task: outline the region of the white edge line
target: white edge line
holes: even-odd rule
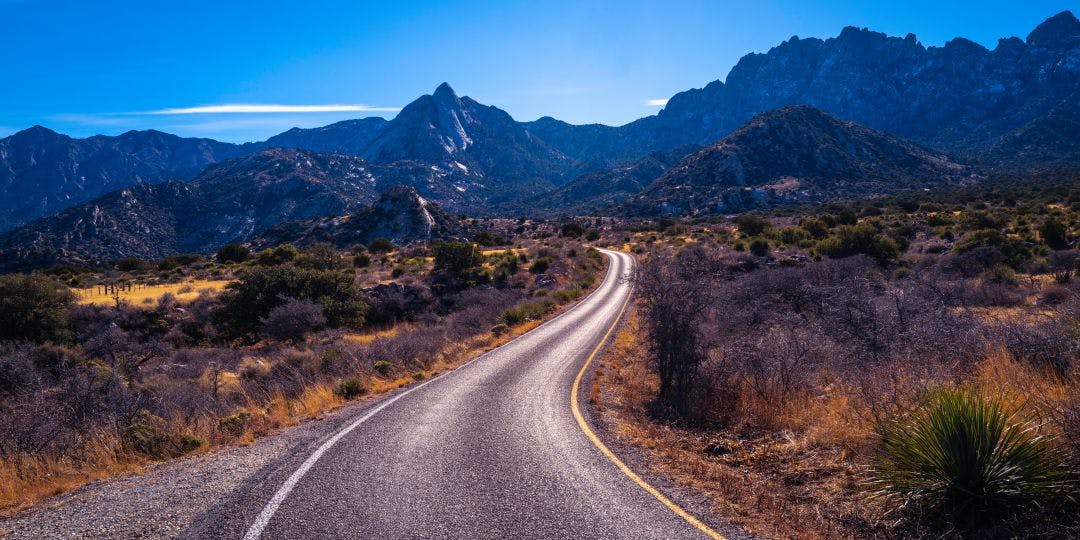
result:
[[[244,540],[258,540],[280,506],[299,482],[321,457],[341,439],[379,412],[403,397],[437,380],[443,380],[445,376],[428,380],[403,392],[384,402],[328,439],[307,458],[304,462],[285,482],[268,502],[244,535]],[[603,283],[571,308],[531,330],[496,348],[486,352],[452,371],[457,373],[462,368],[479,360],[494,351],[503,348],[551,323],[568,315],[596,295],[603,288]],[[613,267],[615,256],[605,253]],[[603,252],[607,250],[597,250]]]

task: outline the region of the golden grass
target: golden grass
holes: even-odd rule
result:
[[[171,293],[181,302],[189,302],[195,300],[202,292],[219,293],[231,280],[193,280],[172,284],[150,285],[139,285],[134,290],[121,292],[119,298],[135,306],[142,306],[154,304],[165,294]],[[73,289],[77,296],[78,303],[82,304],[105,305],[114,305],[115,300],[112,294],[105,294],[100,287],[88,289]]]
[[[377,339],[392,338],[402,331],[407,331],[413,327],[409,324],[401,324],[385,329],[372,332],[354,333],[348,333],[343,336],[343,339],[361,346],[368,345]]]

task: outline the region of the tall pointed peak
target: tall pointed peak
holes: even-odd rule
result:
[[[452,99],[457,99],[458,97],[456,93],[453,89],[447,82],[442,82],[436,89],[432,96],[438,99],[443,99],[447,98]]]
[[[1049,48],[1063,46],[1080,39],[1080,22],[1071,11],[1066,10],[1048,19],[1035,28],[1027,38],[1027,44],[1035,46]]]

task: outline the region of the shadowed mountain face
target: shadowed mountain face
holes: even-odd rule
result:
[[[714,81],[703,88],[677,93],[657,116],[647,117],[618,128],[574,126],[545,118],[527,125],[553,147],[572,157],[585,154],[625,157],[687,144],[709,144],[724,137],[755,115],[789,105],[808,104],[843,118],[938,148],[964,151],[975,156],[1006,136],[1048,114],[1062,115],[1061,109],[1076,107],[1070,99],[1080,88],[1080,22],[1068,11],[1041,23],[1026,39],[1003,38],[992,51],[960,37],[941,47],[925,47],[912,35],[901,38],[857,28],[845,28],[838,37],[823,40],[792,38],[765,53],[744,56],[723,81]]]
[[[37,217],[54,213],[112,190],[128,187],[140,182],[156,183],[174,179],[190,179],[198,174],[209,164],[245,153],[243,147],[206,139],[183,138],[156,131],[131,131],[115,137],[97,136],[84,139],[73,139],[40,126],[36,126],[0,140],[0,231]]]
[[[792,106],[760,115],[718,143],[692,154],[670,168],[658,179],[625,205],[630,211],[651,214],[663,213],[686,214],[741,211],[753,207],[789,202],[816,201],[891,193],[905,189],[929,188],[971,182],[971,173],[967,168],[952,162],[942,154],[929,151],[886,133],[836,118],[820,110],[806,106]]]
[[[360,158],[339,154],[321,154],[303,151],[272,149],[213,165],[193,181],[138,185],[110,193],[47,218],[42,218],[0,236],[0,266],[31,266],[57,262],[116,258],[130,256],[152,259],[178,252],[209,252],[227,242],[252,240],[257,233],[280,223],[348,213],[375,203],[379,193],[396,182],[402,172],[369,166]]]

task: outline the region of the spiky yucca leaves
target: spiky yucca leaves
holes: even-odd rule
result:
[[[930,394],[923,409],[886,422],[879,426],[881,454],[872,472],[874,495],[892,499],[900,505],[969,529],[987,518],[1004,516],[1014,511],[1044,504],[1069,495],[1070,483],[1065,458],[1048,437],[1037,434],[1035,425],[1023,417],[1021,410],[1007,408],[1001,401],[963,390],[940,390]]]

